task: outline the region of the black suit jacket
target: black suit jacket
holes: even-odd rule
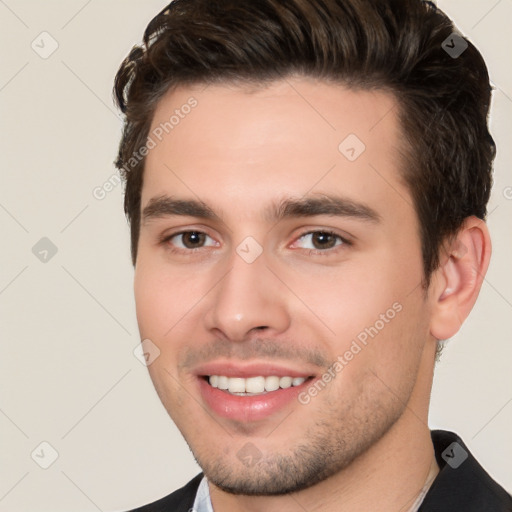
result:
[[[436,430],[431,432],[436,457],[440,471],[429,490],[418,512],[512,512],[512,497],[490,477],[471,454],[460,438],[454,433],[441,430]],[[182,488],[159,500],[129,512],[192,512],[195,496],[203,475],[201,472]],[[450,448],[453,442],[457,442],[464,451],[457,451]]]

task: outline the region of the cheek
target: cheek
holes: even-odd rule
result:
[[[343,265],[338,268],[326,268],[306,278],[307,273],[296,273],[290,281],[290,286],[302,300],[306,306],[329,330],[331,334],[337,341],[338,349],[342,349],[344,345],[366,329],[378,322],[378,327],[382,325],[381,315],[385,315],[384,320],[395,319],[397,306],[393,309],[395,303],[402,303],[404,299],[403,288],[396,277],[371,265],[361,265],[359,261],[358,264]]]
[[[306,278],[307,272],[290,274],[290,286],[319,320],[309,314],[305,317],[317,323],[321,332],[326,333],[327,337],[319,336],[318,342],[323,338],[326,352],[334,359],[346,354],[347,366],[356,367],[370,364],[385,367],[385,371],[390,373],[408,360],[417,360],[428,331],[427,312],[422,297],[422,289],[418,285],[421,279],[421,259],[406,263],[407,257],[398,263],[396,252],[393,256],[382,254],[360,259],[355,263],[348,263],[337,268],[326,268]]]
[[[137,320],[141,337],[145,338],[156,339],[162,334],[164,325],[162,311],[166,301],[166,294],[165,290],[161,285],[155,274],[141,266],[136,268],[134,283],[134,290]]]
[[[198,290],[192,286],[194,281],[177,271],[170,272],[168,268],[156,264],[148,265],[141,265],[136,268],[134,285],[137,319],[142,336],[157,339],[161,339],[170,334],[169,332],[191,308],[197,300]]]
[[[416,382],[425,338],[425,324],[418,321],[418,311],[415,304],[404,303],[401,310],[391,319],[388,315],[388,323],[375,322],[361,330],[349,340],[339,344],[338,353],[341,357],[342,368],[338,373],[337,383],[331,394],[331,401],[344,400],[351,396],[352,403],[359,400],[363,402],[364,397],[374,404],[389,404],[397,401],[402,404],[408,404]]]

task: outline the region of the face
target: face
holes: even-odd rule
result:
[[[429,309],[421,286],[422,262],[418,224],[410,193],[400,179],[400,131],[394,97],[383,92],[356,91],[308,79],[292,78],[259,88],[224,85],[180,88],[167,94],[157,108],[150,134],[153,140],[146,162],[141,205],[142,219],[135,275],[135,296],[140,333],[158,356],[148,367],[160,399],[182,433],[209,480],[226,491],[248,494],[281,494],[308,487],[350,465],[355,458],[371,449],[398,422],[415,398],[425,365],[423,349],[429,337]]]

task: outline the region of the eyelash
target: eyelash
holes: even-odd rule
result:
[[[305,232],[298,236],[297,241],[308,235],[320,233],[326,235],[334,236],[343,243],[336,245],[332,248],[322,250],[318,249],[306,249],[308,255],[323,256],[328,256],[337,253],[345,247],[354,245],[351,241],[332,231],[328,230],[314,230]],[[189,249],[183,249],[172,247],[169,243],[170,240],[178,236],[190,233],[195,233],[202,234],[209,236],[208,234],[198,230],[185,230],[187,231],[182,231],[160,237],[158,241],[159,245],[164,245],[169,252],[181,254],[191,254],[204,249],[204,247],[200,247]]]

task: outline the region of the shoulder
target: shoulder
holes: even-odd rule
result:
[[[190,481],[186,485],[170,494],[154,502],[132,510],[128,512],[167,512],[172,510],[174,512],[188,512],[192,509],[197,491],[203,475],[204,474],[200,473]]]
[[[440,471],[428,492],[419,510],[423,512],[463,511],[468,512],[512,512],[512,497],[496,482],[490,476],[476,460],[459,436],[451,432],[440,430],[435,430],[431,433],[436,457]]]

